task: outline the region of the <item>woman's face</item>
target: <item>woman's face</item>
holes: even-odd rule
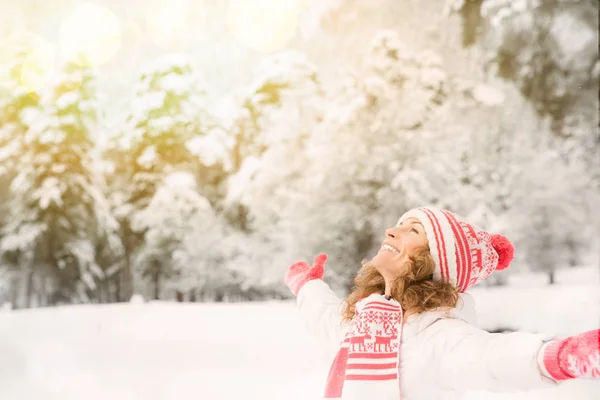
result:
[[[402,268],[406,265],[409,260],[409,256],[415,249],[427,247],[428,243],[425,231],[422,224],[415,218],[408,218],[397,225],[397,226],[386,229],[386,238],[377,254],[371,261],[377,270],[386,278],[393,279],[402,273]]]

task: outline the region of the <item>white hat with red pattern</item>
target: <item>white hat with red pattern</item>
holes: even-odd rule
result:
[[[465,221],[460,217],[450,211],[428,207],[423,207],[410,210],[399,219],[398,223],[408,218],[417,218],[423,225],[428,239],[430,252],[435,261],[434,280],[450,282],[454,284],[460,292],[464,292],[484,279],[494,271],[506,269],[514,257],[514,247],[506,237],[498,234],[491,234]]]

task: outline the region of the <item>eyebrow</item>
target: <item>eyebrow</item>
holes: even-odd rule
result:
[[[422,226],[424,228],[423,224],[418,220],[408,220],[408,219],[404,221],[401,222],[410,222],[412,224],[418,224]]]

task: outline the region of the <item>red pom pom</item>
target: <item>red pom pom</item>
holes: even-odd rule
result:
[[[491,235],[491,244],[498,254],[499,258],[498,263],[496,270],[503,270],[507,268],[510,264],[514,257],[514,248],[510,241],[506,237],[502,235],[496,234]]]

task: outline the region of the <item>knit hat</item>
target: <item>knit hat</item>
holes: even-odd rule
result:
[[[434,280],[450,282],[454,284],[460,292],[464,292],[484,279],[495,270],[502,270],[508,267],[514,256],[514,248],[507,238],[498,234],[491,234],[465,221],[460,217],[450,211],[427,207],[423,207],[410,210],[400,217],[398,224],[409,217],[417,218],[424,227],[429,244],[430,253],[435,261]]]

